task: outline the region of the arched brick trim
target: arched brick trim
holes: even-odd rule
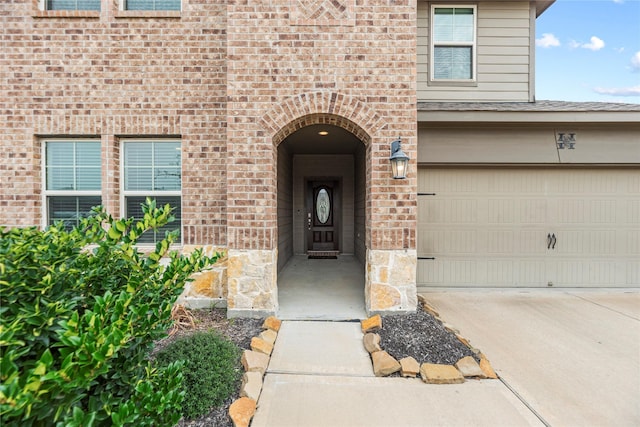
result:
[[[368,146],[372,136],[379,130],[387,126],[381,115],[366,105],[363,101],[351,96],[334,92],[315,92],[301,94],[287,99],[273,108],[262,117],[261,122],[262,126],[272,134],[273,142],[276,146],[292,133],[308,125],[325,123],[341,127],[351,132]]]

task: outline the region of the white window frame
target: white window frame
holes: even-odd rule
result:
[[[117,0],[118,6],[119,11],[126,11],[146,13],[151,12],[182,12],[183,0],[180,0],[180,9],[178,10],[169,9],[149,10],[141,10],[133,9],[135,10],[127,9],[126,4],[127,4],[127,0]]]
[[[41,153],[42,199],[42,210],[43,214],[41,223],[43,228],[50,225],[48,221],[49,217],[49,207],[48,198],[57,196],[68,197],[97,196],[102,198],[102,188],[98,190],[47,190],[47,144],[51,142],[62,142],[85,143],[90,142],[99,144],[102,151],[101,139],[95,138],[49,138],[41,140]],[[102,159],[100,165],[102,171]],[[103,185],[101,181],[101,187]]]
[[[180,185],[180,190],[125,190],[125,145],[128,143],[142,142],[151,143],[179,143],[181,152],[182,152],[182,140],[179,138],[128,138],[120,140],[120,211],[124,214],[121,216],[129,218],[126,201],[127,197],[153,197],[158,196],[179,197],[181,211],[183,211],[182,180],[182,171],[183,159],[181,154],[180,174],[181,172]],[[174,243],[181,245],[183,240],[184,232],[184,220],[180,221],[180,240]],[[139,243],[140,246],[155,246],[155,242],[151,243]]]
[[[477,40],[478,26],[477,5],[471,4],[432,4],[430,12],[430,49],[429,56],[430,60],[429,83],[475,83],[477,80]],[[439,8],[460,8],[473,9],[473,40],[470,42],[458,42],[452,41],[436,43],[434,34],[435,30],[435,10]],[[471,79],[435,79],[435,51],[436,45],[471,47],[472,52],[471,61]]]

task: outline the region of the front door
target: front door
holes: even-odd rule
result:
[[[339,228],[339,212],[338,182],[329,180],[325,181],[315,180],[313,181],[308,181],[307,190],[307,247],[308,251],[337,251],[339,248],[338,244]]]

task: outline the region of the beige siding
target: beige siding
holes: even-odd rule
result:
[[[451,125],[441,124],[435,125],[421,124],[418,133],[418,163],[480,164],[482,163],[501,164],[640,164],[640,124],[618,124],[598,125],[561,123],[555,124],[517,124],[503,125],[481,124],[472,126],[456,123]],[[556,149],[556,136],[558,132],[575,133],[576,137],[575,149]]]
[[[640,170],[627,168],[564,169],[524,168],[520,169],[472,168],[421,168],[419,172],[419,192],[436,194],[419,196],[418,252],[421,257],[434,257],[434,260],[418,260],[418,286],[507,287],[516,286],[535,287],[623,287],[640,285],[640,197]]]
[[[531,68],[533,61],[531,54],[531,26],[529,1],[518,2],[479,2],[477,8],[477,81],[472,85],[449,85],[439,82],[435,84],[429,84],[429,36],[430,2],[418,2],[418,86],[417,95],[419,101],[529,101],[532,96],[530,92]]]

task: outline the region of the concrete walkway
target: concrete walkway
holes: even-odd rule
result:
[[[364,301],[364,268],[354,256],[341,255],[336,259],[309,259],[305,256],[293,256],[278,275],[278,295],[279,305],[278,318],[282,320],[340,320],[361,319],[366,316]]]
[[[538,425],[567,426],[640,426],[640,293],[636,291],[484,291],[436,291],[423,294],[439,311],[442,318],[459,329],[462,334],[487,355],[501,380],[471,380],[459,385],[427,385],[419,379],[376,378],[361,343],[360,325],[356,322],[284,321],[278,337],[252,424],[253,427],[318,426],[344,427],[363,426],[515,426]]]
[[[359,322],[283,321],[264,381],[262,393],[258,402],[258,409],[251,423],[252,427],[316,426],[320,427],[391,426],[460,425],[489,426],[542,425],[533,413],[506,387],[498,380],[469,381],[459,385],[427,385],[419,379],[389,378],[378,378],[374,376],[369,356],[363,348]]]

